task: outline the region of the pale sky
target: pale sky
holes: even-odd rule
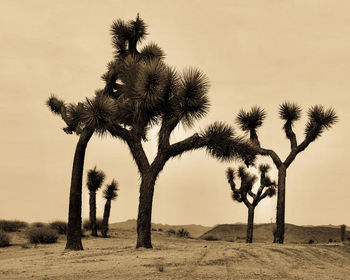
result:
[[[111,23],[118,18],[126,20],[134,19],[138,11],[149,27],[146,42],[155,41],[167,54],[166,62],[180,70],[193,65],[207,74],[211,84],[209,95],[212,104],[210,112],[193,130],[174,129],[173,139],[180,140],[214,121],[224,121],[236,127],[234,120],[239,109],[259,105],[266,109],[268,115],[264,125],[259,131],[262,146],[273,149],[284,159],[290,146],[281,128],[283,124],[278,117],[278,105],[287,100],[299,103],[304,111],[303,117],[296,125],[297,139],[302,140],[307,108],[317,103],[336,109],[341,121],[297,157],[288,170],[286,196],[286,222],[297,224],[350,224],[350,196],[348,160],[350,156],[349,140],[350,118],[348,107],[350,86],[350,1],[314,0],[196,1],[192,0],[170,1],[32,1],[2,0],[0,4],[0,116],[2,121],[0,143],[0,218],[25,220],[29,222],[67,219],[70,179],[74,150],[78,137],[63,133],[64,122],[46,108],[45,102],[52,92],[67,102],[76,102],[94,94],[95,89],[104,87],[100,76],[105,72],[107,62],[113,57],[109,30]],[[155,188],[152,221],[160,223],[213,225],[221,223],[247,222],[247,210],[245,206],[232,201],[229,186],[224,175],[227,166],[238,167],[238,162],[221,163],[210,157],[203,151],[195,151],[168,162],[160,175]],[[86,156],[83,189],[83,217],[88,217],[88,193],[86,187],[86,171],[96,165],[106,173],[108,183],[114,178],[120,183],[119,198],[112,204],[110,222],[116,222],[137,217],[139,174],[126,145],[110,137],[100,138],[95,136],[89,143]],[[255,222],[268,222],[275,217],[276,198],[267,199],[256,208]],[[97,215],[102,216],[104,203],[101,190],[97,195]],[[151,158],[155,150],[154,140],[144,145]],[[274,169],[270,176],[277,180]],[[266,157],[262,162],[272,162]]]

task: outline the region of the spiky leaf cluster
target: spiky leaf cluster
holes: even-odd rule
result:
[[[151,61],[155,59],[160,60],[164,58],[165,56],[165,55],[162,49],[155,43],[149,43],[141,49],[140,54],[143,60],[147,61]]]
[[[243,111],[245,110],[240,110],[236,119],[236,122],[243,131],[248,132],[255,130],[262,125],[264,120],[266,116],[266,114],[265,110],[257,106],[253,106],[249,112]]]
[[[239,166],[238,171],[238,176],[240,177],[241,181],[241,185],[240,190],[245,193],[251,190],[253,186],[257,180],[257,176],[254,174],[250,174],[244,166]]]
[[[105,186],[107,187],[103,190],[103,197],[107,200],[112,200],[116,199],[118,195],[117,192],[119,190],[118,185],[118,183],[114,178],[111,183]]]
[[[118,56],[122,56],[126,55],[128,51],[133,52],[136,50],[136,44],[142,41],[147,34],[147,29],[146,25],[142,19],[137,15],[136,19],[128,22],[119,19],[113,22],[110,30],[112,37],[112,44],[115,49],[115,53],[116,57]]]
[[[87,174],[87,186],[90,192],[96,192],[102,185],[105,178],[105,173],[101,170],[97,170],[95,165],[94,169],[90,169]]]
[[[270,166],[267,164],[260,164],[259,167],[259,172],[264,174],[268,172],[270,170]]]
[[[301,107],[295,103],[287,102],[283,102],[279,107],[279,114],[280,118],[288,122],[292,123],[295,121],[299,120],[301,116],[301,111],[302,113]]]
[[[47,100],[47,104],[54,114],[60,114],[64,121],[66,122],[67,126],[64,130],[65,132],[70,134],[74,132],[79,135],[84,128],[102,135],[106,132],[110,124],[116,119],[118,108],[117,104],[115,100],[105,95],[100,91],[96,91],[94,98],[86,98],[85,102],[80,102],[77,104],[71,103],[66,105],[63,101],[58,99],[54,96],[52,96]]]
[[[332,108],[325,109],[322,105],[315,105],[308,110],[308,121],[306,125],[305,131],[306,137],[309,141],[313,141],[321,135],[325,129],[329,129],[330,128],[338,121],[338,117],[336,114],[335,110]]]
[[[183,72],[179,85],[178,94],[176,98],[177,103],[177,109],[180,114],[180,117],[183,124],[189,127],[193,126],[193,122],[200,119],[205,116],[208,112],[210,106],[209,101],[207,94],[209,89],[209,82],[207,78],[200,70],[193,68],[189,68]]]
[[[247,144],[241,138],[235,137],[233,128],[225,123],[219,122],[215,122],[207,127],[201,134],[201,135],[205,140],[207,142],[206,149],[209,154],[218,159],[223,161],[230,160],[238,154],[242,152],[240,148]]]
[[[46,102],[46,104],[53,113],[56,114],[60,115],[62,113],[62,109],[64,109],[66,105],[65,104],[63,100],[58,99],[55,95],[51,95]]]

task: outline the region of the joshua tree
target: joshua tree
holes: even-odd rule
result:
[[[321,136],[324,131],[331,128],[338,121],[338,116],[333,108],[326,109],[320,105],[315,105],[308,110],[308,120],[305,129],[305,139],[299,144],[297,143],[297,139],[292,127],[296,121],[300,119],[301,113],[301,108],[296,103],[284,102],[279,106],[279,116],[284,122],[283,128],[291,146],[291,151],[283,162],[274,150],[262,148],[258,139],[257,130],[263,123],[266,116],[264,109],[256,106],[251,108],[249,112],[242,110],[239,113],[236,120],[242,130],[249,133],[251,142],[255,148],[257,154],[265,156],[270,156],[278,170],[278,193],[277,206],[276,223],[277,227],[276,234],[276,242],[280,243],[284,243],[285,215],[285,192],[287,169],[299,153],[305,150],[309,145],[311,143]]]
[[[117,192],[119,190],[117,181],[113,179],[111,183],[112,184],[107,185],[103,192],[103,196],[106,200],[103,217],[102,226],[101,232],[103,237],[105,238],[107,237],[108,229],[109,216],[110,216],[111,201],[116,199],[118,195]]]
[[[235,179],[235,172],[233,168],[228,168],[226,172],[226,176],[231,187],[233,200],[244,203],[248,209],[248,217],[246,243],[252,243],[253,237],[254,214],[255,208],[259,203],[262,200],[267,197],[271,197],[275,195],[276,191],[276,185],[274,181],[271,181],[270,177],[266,175],[270,168],[267,164],[262,164],[259,166],[260,178],[260,186],[257,192],[255,194],[252,190],[254,185],[257,180],[257,176],[253,174],[250,174],[244,166],[240,166],[238,169],[238,176],[240,179],[240,188],[236,188]],[[248,199],[248,194],[251,198],[251,203]]]
[[[97,236],[96,215],[96,194],[97,190],[101,187],[105,178],[105,173],[101,170],[96,170],[96,166],[95,165],[94,169],[90,169],[87,174],[87,187],[89,191],[89,215],[90,223],[92,234],[92,236]]]
[[[170,143],[170,137],[172,132],[179,123],[189,128],[198,120],[202,118],[207,114],[209,107],[208,93],[209,83],[205,75],[199,70],[190,67],[181,74],[165,64],[163,51],[154,43],[148,44],[139,50],[138,45],[146,36],[146,25],[138,15],[135,20],[127,22],[120,20],[115,21],[111,27],[112,41],[115,52],[114,59],[109,63],[107,72],[102,76],[105,82],[104,94],[115,99],[118,105],[118,120],[109,128],[109,132],[115,137],[122,139],[128,146],[138,168],[141,179],[137,225],[137,247],[152,248],[151,239],[151,217],[154,188],[158,176],[167,161],[188,151],[204,148],[213,156],[222,160],[230,160],[234,158],[243,158],[248,164],[253,158],[251,146],[241,137],[235,136],[233,129],[224,123],[216,122],[204,130],[176,143]],[[160,125],[158,136],[157,153],[153,161],[149,160],[142,146],[142,142],[147,140],[147,131],[156,124]]]
[[[344,225],[341,225],[340,230],[341,228],[341,241],[344,242],[345,240],[346,229],[346,225],[342,224]]]
[[[63,130],[68,134],[76,133],[79,137],[75,151],[72,170],[70,191],[68,220],[66,249],[77,250],[83,250],[81,239],[81,226],[82,182],[85,154],[88,143],[94,132],[101,135],[105,133],[111,122],[113,122],[116,108],[116,104],[115,100],[97,91],[94,98],[86,98],[86,100],[77,104],[65,104],[65,102],[52,95],[47,101],[47,104],[53,113],[61,116],[67,126]]]

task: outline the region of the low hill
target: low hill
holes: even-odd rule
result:
[[[157,231],[161,231],[165,232],[171,229],[177,231],[183,228],[189,232],[191,237],[195,238],[199,237],[212,228],[210,227],[200,225],[196,225],[192,224],[188,225],[173,225],[152,223],[152,229]],[[127,230],[136,230],[136,221],[135,219],[131,219],[126,221],[117,223],[110,224],[110,228],[116,230],[120,229]]]
[[[333,242],[340,241],[340,228],[325,226],[298,226],[291,224],[286,224],[285,229],[285,243],[309,243],[310,240],[314,240],[315,243],[328,243],[331,238]],[[209,240],[218,240],[238,242],[245,242],[246,234],[246,224],[223,224],[216,226],[199,237],[202,239]],[[273,229],[276,224],[269,224],[258,224],[254,226],[253,241],[256,242],[273,242]],[[350,232],[347,230],[346,235],[350,237]]]

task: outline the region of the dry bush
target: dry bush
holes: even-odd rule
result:
[[[15,232],[22,228],[24,228],[28,226],[29,225],[25,222],[16,220],[0,220],[0,230],[7,232]]]
[[[54,229],[47,227],[37,227],[30,229],[27,233],[27,237],[30,243],[35,243],[33,244],[42,243],[44,244],[49,243],[53,243],[57,242],[58,237],[58,233]]]
[[[179,230],[178,231],[176,234],[178,237],[188,237],[190,236],[188,231],[183,228]]]
[[[58,233],[59,234],[65,235],[67,232],[67,223],[63,221],[53,221],[55,222],[51,222],[49,225],[52,229],[56,230]]]
[[[10,245],[10,239],[9,235],[5,232],[0,230],[0,247],[5,247]]]
[[[175,235],[176,233],[177,232],[173,229],[170,229],[167,231],[168,235]]]

